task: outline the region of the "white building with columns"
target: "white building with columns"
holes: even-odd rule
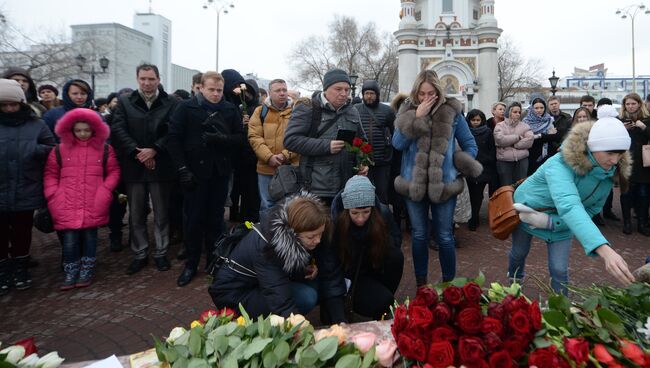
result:
[[[433,69],[438,75],[446,95],[454,97],[465,103],[467,108],[478,108],[490,115],[492,105],[498,99],[497,41],[502,31],[497,25],[497,21],[494,15],[494,0],[401,0],[401,8],[399,30],[394,33],[399,43],[398,53],[399,57],[399,92],[409,93],[417,74],[424,69]]]

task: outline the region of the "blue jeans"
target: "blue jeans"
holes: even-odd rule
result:
[[[271,200],[268,188],[272,177],[271,175],[264,175],[258,173],[258,186],[260,197],[260,219],[275,203]]]
[[[65,263],[71,263],[79,261],[81,256],[96,258],[97,238],[97,227],[92,228],[69,230],[61,230],[62,239],[63,261]]]
[[[435,230],[436,243],[439,245],[439,257],[442,273],[442,281],[450,281],[455,278],[456,266],[456,260],[455,241],[453,231],[453,217],[456,201],[455,196],[445,202],[441,203],[432,203],[426,198],[418,202],[412,201],[406,197],[405,201],[411,223],[412,231],[412,251],[415,273],[416,276],[422,276],[426,277],[428,268],[429,242],[429,211],[431,212],[432,218],[431,222]]]
[[[308,314],[313,308],[317,305],[318,301],[317,282],[314,280],[307,280],[303,282],[291,282],[291,289],[295,304],[300,313],[304,315]]]
[[[567,295],[568,291],[567,287],[568,281],[568,263],[572,242],[572,238],[553,242],[547,242],[548,264],[549,271],[551,278],[551,286],[555,292]],[[512,247],[509,256],[508,277],[522,279],[525,275],[525,262],[531,246],[532,236],[526,232],[519,225],[512,234]]]

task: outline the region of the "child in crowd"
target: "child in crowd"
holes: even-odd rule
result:
[[[112,200],[112,194],[119,181],[120,171],[114,151],[106,142],[110,133],[109,127],[104,123],[97,112],[84,108],[79,108],[67,112],[55,126],[55,132],[61,142],[50,154],[46,164],[44,180],[44,191],[53,220],[54,228],[60,231],[63,239],[63,266],[65,275],[61,290],[69,290],[76,287],[86,287],[91,284],[96,264],[97,227],[108,224],[110,204]]]

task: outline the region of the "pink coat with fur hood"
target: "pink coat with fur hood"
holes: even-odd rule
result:
[[[83,108],[78,108],[69,111],[59,120],[55,128],[55,133],[60,139],[59,149],[61,158],[61,167],[59,167],[54,148],[50,153],[46,164],[44,178],[44,193],[53,221],[55,230],[64,230],[90,228],[107,224],[109,219],[109,209],[113,196],[112,192],[117,186],[120,175],[119,165],[112,147],[108,146],[108,155],[105,174],[103,166],[104,145],[110,134],[110,129],[95,111]],[[86,141],[81,141],[74,136],[73,127],[77,122],[86,122],[93,131],[92,137]]]

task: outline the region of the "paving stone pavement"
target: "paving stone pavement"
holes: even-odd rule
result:
[[[25,291],[12,290],[9,294],[0,298],[0,340],[5,344],[30,336],[35,336],[40,353],[56,350],[69,362],[105,358],[112,354],[121,355],[134,353],[153,347],[152,335],[163,336],[176,326],[186,326],[204,310],[213,306],[207,291],[208,279],[206,274],[200,273],[187,287],[176,287],[176,280],[184,264],[174,258],[180,245],[173,245],[169,253],[173,268],[166,272],[158,272],[151,261],[144,270],[133,276],[128,276],[124,273],[133,256],[128,248],[118,253],[111,253],[108,248],[108,234],[106,229],[101,229],[98,250],[98,269],[95,283],[88,288],[62,292],[57,289],[62,280],[60,245],[54,234],[45,235],[34,230],[33,255],[41,264],[31,270],[35,286]],[[499,241],[491,237],[486,225],[481,225],[476,233],[468,231],[465,225],[461,225],[456,234],[461,246],[457,251],[457,275],[473,277],[481,270],[489,281],[506,282],[507,253],[510,246],[510,241]],[[646,256],[650,254],[650,239],[635,233],[629,236],[622,234],[620,223],[609,221],[602,231],[633,269],[641,266]],[[616,281],[606,272],[600,259],[585,256],[579,244],[575,243],[571,253],[570,276],[573,284],[584,286],[594,283],[617,286]],[[405,271],[396,297],[399,301],[416,293],[410,248],[410,236],[405,229],[402,247],[405,255]],[[548,280],[546,246],[535,239],[527,263],[527,274]],[[429,281],[435,282],[441,277],[436,251],[430,252]],[[534,282],[527,281],[523,288],[530,297],[540,296],[540,292]],[[315,325],[319,324],[316,310],[307,316]],[[487,218],[484,209],[482,219]]]

